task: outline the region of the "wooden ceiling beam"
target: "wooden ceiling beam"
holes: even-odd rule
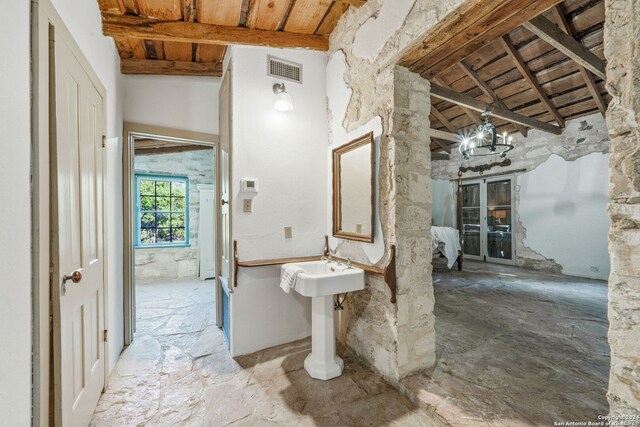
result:
[[[527,29],[576,62],[580,65],[586,68],[601,79],[606,80],[606,75],[604,62],[572,37],[567,34],[546,18],[542,16],[538,16],[522,25]]]
[[[510,122],[537,129],[550,133],[558,135],[562,133],[562,128],[519,114],[493,104],[489,104],[463,94],[458,93],[450,89],[431,83],[431,96],[481,112],[490,111],[491,115]]]
[[[433,144],[431,144],[431,151],[443,150],[444,151],[449,154],[451,153],[451,148],[446,144],[439,140],[435,138],[432,138]]]
[[[592,73],[583,66],[578,64],[579,71],[594,101],[603,117],[605,117],[607,107],[596,84]],[[553,10],[561,29],[571,37],[573,37],[573,33],[559,4]]]
[[[535,77],[509,39],[506,35],[499,39],[504,49],[511,58],[514,64],[531,87],[536,95],[552,115],[561,128],[565,126],[565,122],[562,116],[558,112],[556,108],[540,86]]]
[[[465,107],[466,106],[459,105],[459,106],[463,111],[472,121],[478,125],[481,125],[483,122],[479,114]],[[441,86],[450,89],[450,87],[445,84],[439,77],[434,77],[432,80]]]
[[[562,1],[563,0],[468,0],[438,23],[425,37],[404,55],[399,64],[404,66],[428,79],[440,74],[501,36],[507,33]]]
[[[460,142],[461,140],[460,136],[454,133],[451,133],[431,128],[429,131],[429,135],[434,139],[441,139],[452,142],[457,143],[455,142]]]
[[[352,6],[359,7],[363,6],[366,2],[368,0],[336,0],[336,3],[340,3],[347,4]]]
[[[127,37],[141,39],[175,42],[196,43],[224,45],[245,45],[266,46],[282,48],[303,48],[324,51],[328,50],[328,40],[327,36],[264,30],[240,27],[197,23],[198,22],[167,21],[124,15],[118,15],[110,13],[102,13],[104,35],[114,37]]]
[[[505,103],[500,99],[492,88],[483,80],[480,77],[474,69],[469,65],[466,62],[462,61],[459,64],[460,67],[487,96],[492,99],[495,104],[503,108],[508,109]],[[526,137],[528,133],[527,129],[524,125],[516,124],[516,128],[522,135]]]
[[[441,124],[445,126],[448,130],[452,132],[456,132],[456,127],[438,110],[432,105],[431,108],[431,112]]]
[[[205,76],[213,76],[218,77],[222,76],[222,64],[220,61],[216,62],[199,62],[177,61],[157,60],[135,59],[121,59],[121,74],[146,75],[160,75]]]
[[[135,156],[146,155],[153,155],[168,154],[195,151],[203,150],[212,149],[212,147],[192,145],[187,145],[182,147],[178,146],[169,147],[151,148],[135,148]]]
[[[197,12],[196,4],[196,0],[181,0],[183,20],[187,22],[193,22],[196,20]]]

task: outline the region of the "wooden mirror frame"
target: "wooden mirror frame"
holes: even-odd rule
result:
[[[375,214],[375,151],[373,132],[370,132],[348,143],[333,150],[333,236],[340,238],[370,243],[374,243],[375,226],[374,222]],[[340,173],[341,173],[340,158],[344,154],[364,146],[368,144],[371,144],[371,159],[370,163],[371,167],[371,233],[367,235],[349,232],[342,230],[341,182]]]

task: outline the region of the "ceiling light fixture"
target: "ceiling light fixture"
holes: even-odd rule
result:
[[[276,95],[276,99],[274,104],[274,108],[278,111],[284,112],[289,111],[293,109],[293,104],[290,95],[286,92],[286,88],[284,83],[277,83],[273,85],[273,90]]]
[[[459,146],[459,151],[466,161],[472,156],[480,156],[499,155],[501,158],[505,158],[507,153],[515,147],[512,144],[513,138],[505,132],[499,135],[495,127],[489,118],[490,112],[486,111],[481,115],[484,119],[484,123],[478,126],[477,132],[474,136],[465,138]]]

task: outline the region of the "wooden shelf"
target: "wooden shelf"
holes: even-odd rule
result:
[[[246,261],[240,261],[238,256],[237,241],[233,241],[233,281],[234,287],[238,286],[237,280],[239,267],[251,268],[255,267],[274,266],[297,262],[301,262],[318,261],[323,257],[319,255],[317,256],[297,257]],[[390,289],[391,293],[391,302],[396,303],[396,295],[397,291],[395,263],[396,261],[396,249],[395,245],[390,245],[390,258],[388,264],[384,267],[380,267],[364,264],[357,262],[351,262],[352,266],[359,268],[369,273],[375,274],[383,276],[385,282]],[[328,236],[325,236],[325,241],[324,256],[329,255]],[[347,259],[332,257],[332,261],[347,263]]]
[[[306,262],[311,261],[316,261],[320,260],[322,256],[310,256],[306,257],[295,257],[291,258],[269,259],[265,260],[243,261],[238,261],[238,267],[253,267],[274,266],[281,265],[289,263]]]

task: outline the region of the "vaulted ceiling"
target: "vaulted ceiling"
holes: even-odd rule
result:
[[[113,37],[121,59],[121,70],[126,74],[221,75],[221,63],[229,44],[266,45],[277,47],[297,47],[326,50],[328,46],[328,37],[342,15],[348,8],[365,4],[365,0],[131,0],[98,0],[102,13],[104,34]]]
[[[480,112],[491,110],[491,120],[501,131],[526,133],[532,128],[556,134],[560,134],[567,120],[599,112],[604,115],[610,98],[605,87],[605,67],[603,50],[604,0],[496,0],[491,2],[476,0],[470,0],[460,12],[448,18],[402,59],[402,64],[432,81],[431,127],[443,133],[432,141],[432,150],[448,151],[460,141],[459,135],[481,123]]]

